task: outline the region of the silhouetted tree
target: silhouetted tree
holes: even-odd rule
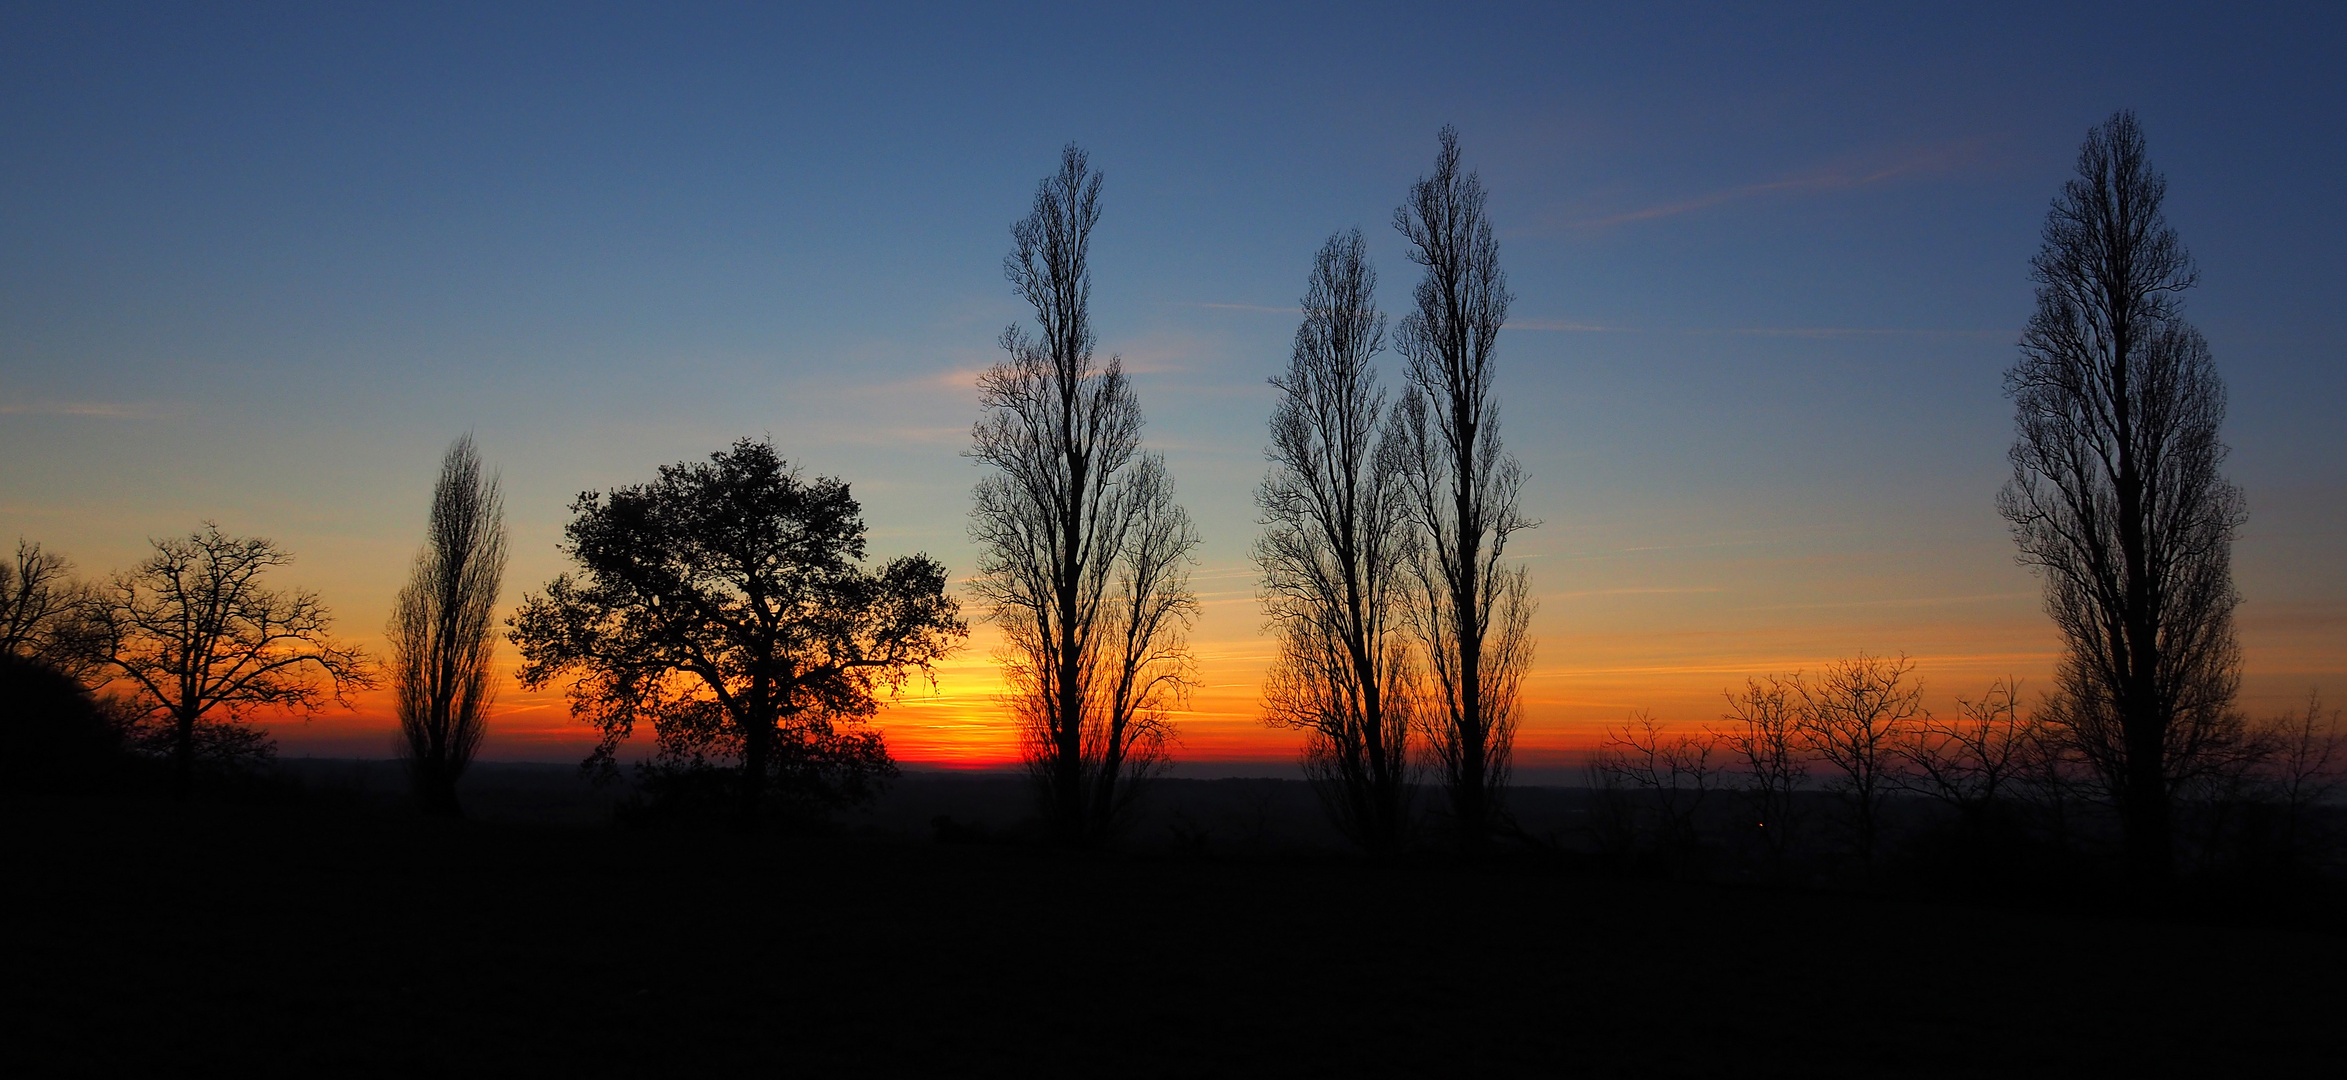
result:
[[[1479,845],[1500,821],[1511,766],[1519,686],[1532,654],[1529,624],[1534,605],[1525,568],[1501,563],[1511,534],[1536,525],[1517,511],[1523,471],[1502,446],[1495,389],[1495,347],[1510,302],[1478,175],[1460,172],[1456,130],[1445,126],[1434,174],[1418,181],[1394,218],[1423,274],[1397,336],[1409,383],[1401,407],[1405,469],[1413,515],[1426,538],[1425,557],[1417,561],[1418,594],[1410,610],[1427,654],[1431,680],[1428,725],[1460,841]]]
[[[616,772],[616,751],[641,719],[652,723],[659,753],[646,777],[688,791],[718,769],[732,773],[731,795],[741,821],[754,821],[771,792],[800,809],[822,812],[866,798],[895,772],[880,734],[863,725],[878,709],[877,693],[897,691],[911,672],[926,672],[967,634],[940,563],[924,554],[897,557],[873,572],[864,570],[865,525],[845,483],[830,477],[806,483],[767,443],[744,439],[704,461],[662,466],[656,482],[585,493],[574,502],[564,550],[579,565],[524,601],[509,623],[524,660],[519,681],[533,690],[567,675],[573,714],[597,726],[603,737],[586,766],[606,776]]]
[[[1684,857],[1699,845],[1698,813],[1709,796],[1720,788],[1723,770],[1712,760],[1722,741],[1710,732],[1668,734],[1667,727],[1642,712],[1612,731],[1592,756],[1592,764],[1607,789],[1636,801],[1627,815],[1634,835],[1651,834],[1665,850]],[[1654,825],[1645,828],[1644,819],[1651,819]]]
[[[1807,782],[1808,762],[1801,748],[1799,693],[1793,684],[1774,677],[1767,679],[1748,679],[1743,693],[1725,692],[1730,710],[1722,717],[1730,725],[1722,737],[1727,749],[1743,763],[1746,805],[1772,865],[1780,869],[1798,828],[1794,795]]]
[[[172,759],[178,797],[187,798],[198,764],[239,765],[268,759],[274,752],[274,741],[242,721],[255,710],[307,716],[329,700],[348,708],[347,691],[376,686],[372,661],[358,649],[330,638],[331,615],[313,592],[267,590],[258,581],[266,571],[291,563],[293,557],[266,539],[229,537],[208,521],[190,536],[151,541],[156,552],[130,572],[117,575],[90,605],[103,672],[124,681],[142,718],[143,742]]]
[[[72,563],[61,555],[43,550],[40,545],[19,539],[14,564],[0,560],[0,655],[23,657],[76,679],[90,674],[96,643],[87,614],[94,590],[72,578]]]
[[[101,782],[121,764],[128,746],[116,712],[97,700],[78,681],[45,662],[12,652],[0,652],[0,793],[23,791],[66,792],[84,791]]]
[[[408,584],[399,592],[388,630],[395,709],[401,726],[400,748],[417,801],[429,813],[460,816],[455,787],[481,743],[494,690],[491,684],[495,611],[507,557],[502,496],[497,478],[485,473],[470,434],[461,437],[446,451],[429,512],[426,543],[415,559]]]
[[[1037,334],[1010,326],[999,339],[1007,356],[978,377],[983,414],[974,426],[970,456],[993,471],[976,488],[969,532],[979,548],[979,573],[970,587],[1007,639],[1002,657],[1029,767],[1055,832],[1064,843],[1102,840],[1123,817],[1140,782],[1162,765],[1170,729],[1164,712],[1185,692],[1192,663],[1185,636],[1197,610],[1185,568],[1199,539],[1185,511],[1173,501],[1173,482],[1161,456],[1140,451],[1141,410],[1117,357],[1097,366],[1089,314],[1088,238],[1098,219],[1101,180],[1079,147],[1068,145],[1058,174],[1039,183],[1030,215],[1012,227],[1016,250],[1005,260],[1006,276],[1036,313]]]
[[[2332,801],[2347,779],[2347,725],[2340,710],[2324,711],[2319,693],[2311,690],[2303,710],[2274,717],[2260,724],[2255,737],[2261,751],[2258,771],[2264,798],[2273,804],[2280,819],[2276,847],[2284,859],[2296,864],[2322,849],[2331,838],[2319,824],[2317,808]]]
[[[1871,863],[1878,847],[1881,813],[1886,797],[1897,786],[1900,751],[1920,711],[1921,684],[1909,679],[1915,665],[1904,656],[1892,659],[1860,653],[1855,658],[1828,664],[1814,681],[1797,676],[1794,685],[1802,704],[1795,724],[1806,748],[1828,767],[1824,786],[1841,797],[1853,848],[1862,860]]]
[[[1384,346],[1385,320],[1374,304],[1376,278],[1359,229],[1332,237],[1317,254],[1287,372],[1271,381],[1282,393],[1270,420],[1269,473],[1256,494],[1266,530],[1255,546],[1263,599],[1280,649],[1266,678],[1265,701],[1269,721],[1307,732],[1303,766],[1342,830],[1364,848],[1382,852],[1399,848],[1408,829],[1412,666],[1400,624],[1413,545],[1398,429],[1385,425],[1386,400],[1370,361]]]
[[[1906,772],[1907,786],[1957,809],[1968,827],[1979,827],[1982,817],[2014,793],[2017,783],[2030,767],[2032,750],[2039,737],[2035,722],[2021,711],[2018,680],[1997,680],[1979,699],[1959,699],[1959,717],[1945,722],[1925,713],[1920,721],[1907,729],[1897,751]]]
[[[1998,498],[2025,562],[2044,580],[2046,605],[2068,646],[2056,679],[2063,706],[2052,711],[2100,773],[2123,818],[2130,872],[2140,879],[2164,877],[2172,866],[2171,787],[2201,754],[2234,738],[2239,726],[2228,710],[2240,678],[2229,548],[2244,515],[2241,493],[2221,476],[2224,390],[2201,334],[2180,316],[2179,295],[2197,281],[2191,259],[2161,212],[2166,180],[2150,168],[2134,114],[2122,111],[2089,133],[2072,178],[2049,211],[2041,249],[2032,263],[2037,305],[2005,383],[2017,412],[2012,477]]]

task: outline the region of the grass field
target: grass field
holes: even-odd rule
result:
[[[2281,929],[2067,913],[2055,902],[2016,907],[1611,878],[1533,856],[1472,863],[1431,857],[1384,865],[1318,855],[1184,856],[1169,848],[1083,856],[1016,844],[942,844],[884,833],[820,839],[495,821],[431,822],[363,802],[311,799],[269,805],[54,803],[14,806],[7,835],[9,1074],[704,1075],[713,1073],[1158,1075],[1257,1074],[1916,1075],[2327,1074],[2338,1066],[2345,940],[2320,928]]]

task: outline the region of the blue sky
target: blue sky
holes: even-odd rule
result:
[[[100,572],[204,518],[280,540],[302,557],[283,582],[320,589],[353,636],[374,636],[416,539],[434,461],[452,436],[472,429],[511,490],[515,594],[552,576],[568,499],[753,434],[856,486],[880,552],[925,548],[965,573],[970,377],[1020,310],[999,272],[1009,225],[1070,139],[1108,175],[1094,264],[1102,349],[1122,354],[1204,537],[1200,745],[1220,754],[1245,735],[1261,652],[1247,560],[1265,417],[1313,250],[1333,230],[1364,227],[1392,309],[1415,278],[1388,221],[1450,122],[1485,182],[1516,300],[1503,348],[1504,421],[1543,527],[1523,541],[1543,603],[1534,724],[1559,739],[1644,706],[1681,723],[1708,720],[1720,685],[1861,650],[1915,652],[1942,700],[2007,669],[2042,681],[2054,643],[1992,506],[2012,429],[1998,381],[2031,303],[2026,261],[2085,130],[2121,106],[2138,110],[2204,284],[2187,299],[2230,384],[2232,467],[2253,511],[2237,553],[2253,707],[2264,712],[2320,682],[2347,700],[2347,367],[2344,19],[2335,5],[2096,5],[1178,6],[1153,9],[711,5],[17,5],[0,16],[0,532],[44,541]]]

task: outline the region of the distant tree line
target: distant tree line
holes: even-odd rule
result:
[[[2058,693],[2030,709],[2017,680],[2001,679],[1945,717],[1926,711],[1912,660],[1860,654],[1815,671],[1755,678],[1728,694],[1719,722],[1679,730],[1641,714],[1610,731],[1588,764],[1588,825],[1577,835],[1548,838],[1652,868],[1708,874],[1751,872],[1791,880],[1873,878],[1890,865],[1939,864],[1938,869],[2026,872],[2053,879],[2130,847],[2119,775],[2097,760]],[[2238,718],[2223,745],[2206,745],[2170,792],[2176,857],[2195,872],[2301,875],[2337,872],[2342,819],[2331,804],[2347,779],[2347,719],[2312,694],[2301,709],[2254,721]]]

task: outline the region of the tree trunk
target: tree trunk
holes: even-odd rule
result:
[[[1459,445],[1453,465],[1458,536],[1458,578],[1453,595],[1459,652],[1461,764],[1457,810],[1464,844],[1470,848],[1481,848],[1488,837],[1490,815],[1486,771],[1487,728],[1480,682],[1481,647],[1484,633],[1477,597],[1481,519],[1471,486],[1476,476],[1474,454],[1476,423],[1467,401],[1471,394],[1454,392],[1454,430],[1459,431]]]
[[[2127,875],[2139,885],[2150,885],[2167,880],[2173,872],[2170,795],[2167,790],[2164,763],[2164,732],[2151,722],[2144,720],[2128,724],[2124,732],[2127,749],[2125,800],[2123,810]]]
[[[754,716],[744,729],[744,748],[738,824],[745,829],[754,827],[759,822],[764,784],[769,767],[774,724],[771,718],[755,715],[761,710],[752,710]]]
[[[174,717],[174,796],[177,801],[188,802],[192,796],[193,766],[193,734],[195,718],[184,710],[180,710]]]

